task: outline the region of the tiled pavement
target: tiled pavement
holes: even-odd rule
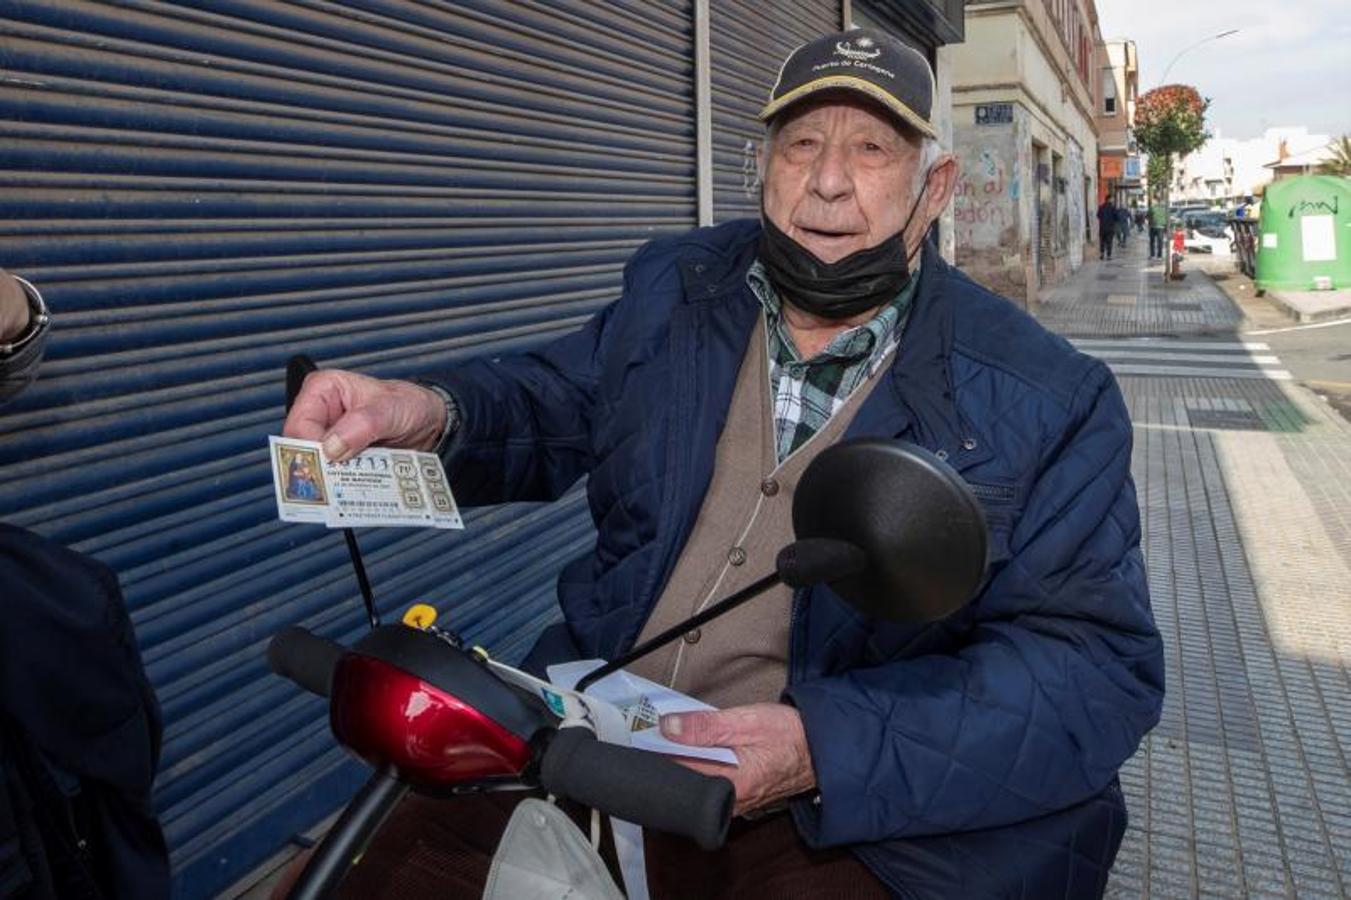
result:
[[[1346,897],[1351,889],[1351,676],[1351,427],[1294,381],[1266,347],[1240,338],[1241,314],[1205,276],[1194,269],[1183,282],[1165,286],[1138,240],[1112,262],[1089,261],[1070,281],[1046,293],[1035,312],[1043,322],[1109,363],[1117,373],[1135,425],[1134,471],[1141,504],[1144,543],[1154,610],[1166,644],[1168,691],[1162,721],[1121,773],[1132,819],[1108,888],[1110,897]]]

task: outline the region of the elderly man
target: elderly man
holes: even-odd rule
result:
[[[286,434],[322,440],[329,456],[342,459],[373,443],[442,450],[459,498],[470,504],[555,498],[584,475],[598,532],[595,551],[565,568],[558,587],[565,622],[545,632],[526,665],[616,654],[771,570],[774,550],[792,538],[788,508],[799,472],[825,446],[845,436],[900,437],[927,447],[963,475],[985,506],[991,532],[988,577],[970,606],[937,624],[904,626],[861,618],[826,587],[770,593],[641,662],[636,669],[724,709],[664,719],[662,729],[679,742],[733,746],[739,767],[701,766],[733,780],[741,819],[718,855],[648,835],[649,872],[656,896],[1091,896],[1101,893],[1126,821],[1115,772],[1158,718],[1163,689],[1161,645],[1150,613],[1139,547],[1138,511],[1130,474],[1129,418],[1109,371],[945,264],[925,237],[954,191],[958,166],[935,141],[932,73],[924,58],[883,32],[865,29],[824,36],[792,52],[765,107],[763,216],[650,242],[631,258],[620,298],[581,330],[531,354],[479,360],[410,384],[333,371],[311,375],[285,426]],[[425,872],[435,892],[434,868],[389,846],[370,853]],[[354,895],[380,891],[380,878],[362,878],[363,861]],[[403,842],[432,839],[425,828],[405,830]]]

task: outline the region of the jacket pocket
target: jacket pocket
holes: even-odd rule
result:
[[[967,482],[973,493],[983,504],[1012,504],[1017,496],[1017,489],[1011,485],[975,482]]]
[[[1021,492],[1017,484],[988,479],[967,481],[968,485],[981,506],[986,519],[988,540],[987,565],[993,566],[1008,560],[1011,555],[1011,533],[1021,512]]]

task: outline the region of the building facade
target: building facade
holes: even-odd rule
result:
[[[1225,138],[1218,128],[1201,148],[1175,162],[1170,197],[1173,203],[1202,203],[1224,208],[1231,207],[1244,197],[1260,195],[1267,184],[1278,178],[1310,172],[1331,153],[1330,137],[1323,134],[1311,134],[1305,126],[1268,128],[1261,136],[1248,139]]]
[[[953,148],[963,168],[953,208],[956,262],[976,279],[1015,301],[1031,306],[1040,287],[1057,281],[1082,264],[1097,185],[1098,140],[1095,113],[1098,105],[1100,32],[1093,0],[1004,0],[966,5],[966,42],[946,49],[952,59]]]
[[[1310,136],[1305,129],[1298,129],[1299,135],[1286,138],[1279,142],[1277,157],[1263,167],[1271,172],[1271,180],[1275,181],[1303,175],[1316,174],[1324,164],[1330,161],[1335,155],[1335,143],[1325,135]]]
[[[1098,185],[1097,203],[1111,197],[1114,203],[1128,206],[1141,201],[1142,167],[1133,132],[1138,91],[1138,60],[1135,42],[1130,40],[1109,40],[1104,43],[1100,71],[1101,84],[1097,109],[1097,121],[1099,134]]]

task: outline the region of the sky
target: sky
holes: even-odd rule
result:
[[[1225,138],[1247,139],[1260,136],[1267,127],[1304,126],[1312,133],[1333,136],[1351,133],[1351,3],[1346,0],[1096,0],[1102,36],[1107,40],[1127,38],[1137,42],[1140,94],[1156,86],[1168,65],[1185,47],[1234,27],[1239,33],[1198,45],[1175,60],[1167,74],[1169,83],[1189,83],[1211,101],[1206,123],[1213,133],[1218,127]]]

